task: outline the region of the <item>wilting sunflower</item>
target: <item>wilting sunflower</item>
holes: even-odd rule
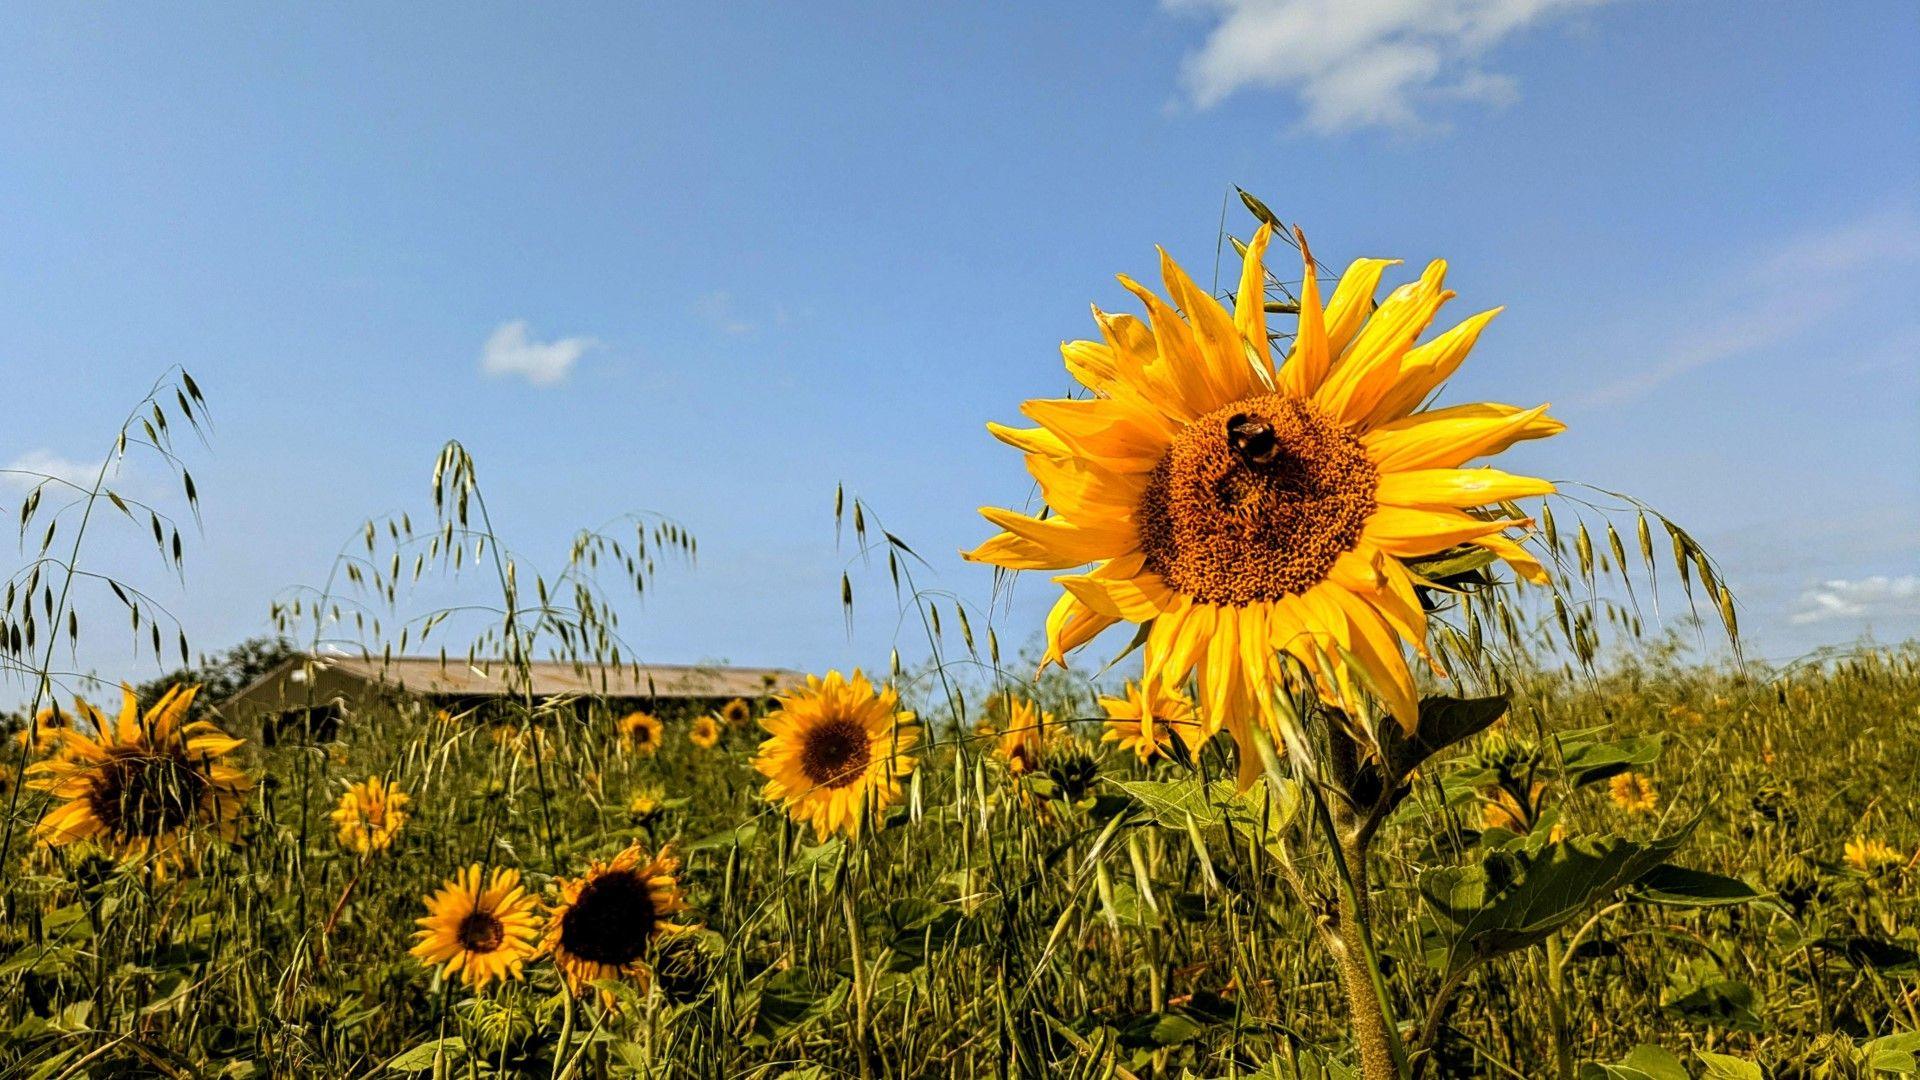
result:
[[[525,963],[539,951],[536,941],[541,929],[537,900],[522,887],[518,869],[495,868],[483,883],[483,868],[476,863],[459,872],[425,901],[429,915],[415,920],[420,927],[411,954],[430,967],[439,966],[445,976],[458,975],[465,984],[479,990],[495,979],[520,978]]]
[[[1043,711],[1032,701],[1010,696],[1006,702],[1007,718],[994,751],[1014,776],[1038,773],[1044,766],[1058,731],[1053,713]]]
[[[666,920],[686,907],[675,875],[679,864],[665,849],[651,859],[637,842],[606,862],[593,862],[583,877],[560,880],[558,902],[550,906],[545,945],[575,995],[597,979],[630,978],[644,981],[647,971],[641,962],[654,940],[663,934],[687,929]]]
[[[1127,683],[1122,697],[1100,697],[1099,702],[1108,717],[1102,742],[1117,742],[1121,749],[1131,751],[1144,763],[1156,756],[1168,756],[1172,740],[1177,737],[1191,756],[1196,755],[1208,736],[1190,699],[1176,688],[1164,687],[1150,680],[1139,683]]]
[[[143,714],[133,690],[125,689],[120,719],[112,726],[96,711],[88,710],[96,733],[91,736],[73,727],[61,728],[51,757],[28,766],[29,786],[62,800],[34,829],[44,843],[56,847],[90,839],[120,857],[152,853],[163,862],[180,860],[182,844],[196,827],[207,826],[230,838],[250,783],[246,775],[221,760],[242,744],[207,721],[185,721],[198,687],[173,687]]]
[[[659,750],[664,738],[663,724],[651,714],[643,711],[634,711],[623,717],[618,723],[618,730],[629,749],[641,756],[651,756]]]
[[[726,724],[733,726],[743,726],[752,719],[752,709],[744,699],[736,698],[726,703],[721,710],[720,715]]]
[[[1619,808],[1631,814],[1644,814],[1654,812],[1659,805],[1658,793],[1651,781],[1634,772],[1623,772],[1612,777],[1609,782],[1609,797]]]
[[[703,715],[694,721],[688,735],[690,741],[696,746],[702,749],[710,749],[718,743],[721,733],[720,721],[713,716]]]
[[[1276,365],[1266,328],[1264,255],[1273,231],[1263,226],[1248,247],[1232,315],[1162,253],[1170,304],[1125,276],[1120,280],[1147,308],[1148,320],[1094,311],[1104,340],[1063,345],[1067,368],[1092,397],[1028,401],[1022,410],[1041,427],[1021,430],[989,425],[995,435],[1022,451],[1052,516],[1040,517],[989,507],[981,513],[1002,530],[967,557],[1010,569],[1089,570],[1055,578],[1066,589],[1048,619],[1048,661],[1064,663],[1065,654],[1120,621],[1148,623],[1144,678],[1175,686],[1197,673],[1203,717],[1242,738],[1250,711],[1274,722],[1273,686],[1286,676],[1280,653],[1299,658],[1324,701],[1351,710],[1363,682],[1410,732],[1418,703],[1402,642],[1423,651],[1426,623],[1406,561],[1467,545],[1488,550],[1531,580],[1545,581],[1545,571],[1506,531],[1530,523],[1488,508],[1507,500],[1550,493],[1550,482],[1464,464],[1564,428],[1539,408],[1480,404],[1421,409],[1458,366],[1495,311],[1479,314],[1422,345],[1414,344],[1447,298],[1442,261],[1374,307],[1374,291],[1390,260],[1353,262],[1324,307],[1306,243],[1297,332],[1285,363]],[[1258,763],[1243,752],[1243,781]]]
[[[754,767],[769,779],[762,792],[768,800],[781,803],[795,821],[810,822],[820,838],[837,831],[856,837],[869,798],[876,809],[891,804],[900,796],[900,779],[911,772],[916,761],[906,755],[918,739],[913,714],[899,708],[898,696],[892,688],[877,689],[856,669],[849,679],[831,670],[824,679],[809,675],[806,686],[776,697],[777,708],[759,721],[771,736],[761,744]]]
[[[361,855],[387,850],[410,815],[405,808],[410,802],[409,795],[392,782],[378,777],[371,777],[366,781],[348,785],[330,816],[335,825],[340,847]]]

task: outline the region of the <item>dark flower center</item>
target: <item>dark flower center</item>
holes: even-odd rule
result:
[[[805,733],[800,769],[811,782],[832,789],[844,788],[856,782],[862,775],[871,760],[870,738],[864,727],[850,718],[836,718],[825,721]]]
[[[561,919],[561,945],[566,951],[584,960],[614,966],[627,965],[642,955],[659,921],[651,888],[636,870],[624,870],[603,873],[589,880]]]
[[[460,942],[465,950],[475,953],[489,953],[499,948],[505,939],[504,927],[500,920],[490,912],[476,910],[465,917],[460,924],[457,933]]]
[[[200,810],[201,800],[209,785],[207,777],[189,760],[169,754],[148,755],[135,752],[121,752],[92,768],[88,798],[91,811],[113,835],[125,840],[156,839],[192,823]]]
[[[1324,580],[1338,555],[1352,549],[1374,509],[1378,472],[1359,441],[1311,402],[1272,393],[1233,404],[1201,417],[1179,434],[1153,473],[1136,514],[1145,565],[1174,589],[1201,602],[1241,606],[1301,593]]]

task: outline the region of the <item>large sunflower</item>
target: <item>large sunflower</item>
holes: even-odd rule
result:
[[[1168,756],[1173,739],[1178,738],[1190,756],[1197,753],[1210,734],[1203,726],[1191,700],[1176,688],[1147,680],[1139,683],[1128,683],[1121,697],[1101,696],[1099,702],[1107,716],[1102,742],[1116,742],[1122,750],[1133,752],[1143,764],[1156,756]]]
[[[836,831],[857,837],[865,804],[870,797],[876,809],[891,804],[900,796],[900,779],[911,772],[916,761],[906,754],[918,740],[912,712],[901,710],[896,692],[890,687],[877,690],[857,668],[849,679],[832,670],[824,678],[809,676],[805,687],[776,697],[777,708],[759,720],[770,736],[762,743],[753,765],[768,780],[762,792],[768,800],[781,803],[796,821],[811,823],[820,838]]]
[[[173,687],[143,713],[132,689],[124,690],[122,713],[114,725],[94,710],[88,710],[96,733],[89,735],[75,727],[60,728],[52,756],[28,766],[29,787],[48,793],[60,803],[37,823],[36,834],[50,847],[91,839],[119,856],[153,855],[163,863],[181,860],[182,846],[198,826],[230,838],[250,782],[245,774],[221,760],[242,744],[207,721],[185,721],[198,687]]]
[[[446,976],[458,975],[465,984],[479,990],[495,979],[518,979],[526,962],[537,953],[540,919],[537,900],[522,887],[518,869],[495,868],[483,883],[483,868],[476,863],[459,872],[424,902],[429,914],[416,920],[421,929],[414,934],[417,942],[409,953],[430,967],[440,967]]]
[[[406,809],[411,797],[394,783],[376,776],[362,782],[348,785],[330,815],[335,825],[340,846],[349,851],[364,855],[388,849],[410,815]]]
[[[647,972],[642,961],[654,940],[662,934],[686,929],[666,919],[686,908],[676,876],[679,862],[664,849],[652,859],[636,842],[609,861],[594,861],[582,877],[560,880],[558,902],[550,905],[545,945],[573,993],[580,994],[592,981],[623,978],[644,980]]]
[[[1264,255],[1273,231],[1263,226],[1248,247],[1232,315],[1162,252],[1162,268],[1172,305],[1124,276],[1120,281],[1146,305],[1148,320],[1094,311],[1104,339],[1063,345],[1067,367],[1091,398],[1028,401],[1022,410],[1041,427],[1021,430],[989,425],[996,436],[1023,451],[1052,516],[983,508],[986,519],[1003,529],[967,557],[1010,569],[1087,570],[1055,578],[1066,590],[1048,618],[1048,660],[1064,663],[1064,654],[1120,621],[1152,623],[1145,642],[1145,677],[1171,687],[1196,675],[1205,721],[1242,735],[1250,713],[1273,720],[1273,685],[1285,676],[1280,655],[1296,656],[1328,703],[1353,709],[1363,683],[1409,731],[1418,705],[1402,643],[1422,650],[1426,626],[1407,561],[1466,545],[1487,549],[1533,580],[1545,572],[1506,531],[1530,522],[1484,508],[1554,490],[1549,482],[1464,464],[1563,429],[1544,409],[1482,404],[1420,409],[1456,368],[1495,311],[1474,316],[1423,345],[1415,343],[1447,298],[1442,261],[1373,307],[1376,285],[1390,260],[1354,262],[1324,307],[1306,243],[1297,332],[1285,363],[1276,367],[1266,328]],[[1251,777],[1252,754],[1243,753],[1243,778]]]

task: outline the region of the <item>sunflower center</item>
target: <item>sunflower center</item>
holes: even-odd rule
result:
[[[850,718],[833,718],[815,727],[805,734],[801,757],[801,771],[812,783],[832,789],[845,788],[858,780],[871,760],[870,738],[864,727]]]
[[[505,937],[504,927],[500,920],[490,912],[476,910],[468,914],[459,925],[457,932],[460,943],[466,951],[477,953],[491,953],[500,947]]]
[[[94,767],[87,800],[94,815],[111,833],[126,839],[156,839],[192,823],[198,811],[208,780],[188,761],[174,756],[121,753]]]
[[[659,918],[649,884],[634,870],[606,872],[588,881],[561,919],[561,945],[566,951],[587,961],[614,966],[630,964],[643,953]]]
[[[1271,394],[1231,404],[1198,419],[1180,433],[1152,474],[1136,515],[1145,565],[1181,593],[1206,603],[1242,606],[1300,593],[1323,581],[1338,555],[1352,549],[1375,507],[1377,469],[1358,440],[1312,403],[1288,396]]]

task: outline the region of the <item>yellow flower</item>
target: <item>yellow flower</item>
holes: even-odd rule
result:
[[[752,709],[744,699],[736,698],[730,701],[721,709],[720,717],[730,726],[743,726],[752,719]]]
[[[606,862],[594,861],[584,876],[559,881],[559,902],[550,905],[545,945],[573,993],[580,994],[588,984],[602,979],[629,978],[645,983],[647,973],[642,961],[652,943],[662,934],[686,929],[665,920],[686,907],[676,877],[679,862],[664,849],[651,860],[637,842]]]
[[[689,739],[695,745],[703,749],[710,749],[718,743],[721,732],[720,723],[714,716],[701,716],[694,721],[689,733]]]
[[[415,920],[420,927],[411,954],[429,967],[439,966],[444,976],[458,975],[465,984],[480,990],[495,979],[520,978],[524,964],[537,953],[536,939],[541,929],[536,899],[522,887],[518,869],[495,868],[482,885],[483,869],[477,862],[444,883],[438,891],[424,900],[429,915]]]
[[[336,828],[339,845],[349,851],[363,855],[386,850],[410,816],[405,809],[411,798],[390,781],[377,777],[371,777],[364,782],[348,785],[330,816]]]
[[[98,731],[102,726],[103,719],[97,710],[82,698],[75,697],[73,712],[62,711],[56,704],[43,707],[38,713],[32,725],[16,734],[15,739],[33,757],[43,756],[58,749],[61,743],[60,731],[75,728],[77,719],[86,721]]]
[[[1482,818],[1483,829],[1499,828],[1518,833],[1525,833],[1531,829],[1533,821],[1541,809],[1541,797],[1545,788],[1545,782],[1535,781],[1530,790],[1525,806],[1508,789],[1496,787],[1483,795]]]
[[[639,756],[651,756],[658,751],[663,741],[663,726],[657,718],[645,711],[634,711],[623,717],[618,724],[618,730],[629,748]]]
[[[1041,711],[1032,701],[1010,697],[1007,702],[1008,716],[1005,729],[1001,733],[994,753],[1005,762],[1010,773],[1019,776],[1040,771],[1044,766],[1048,753],[1059,734],[1053,714]]]
[[[1176,689],[1167,688],[1150,681],[1127,684],[1122,697],[1100,697],[1099,702],[1108,717],[1102,741],[1118,743],[1122,750],[1131,750],[1143,763],[1156,756],[1166,756],[1172,740],[1176,735],[1192,757],[1208,738],[1190,699]]]
[[[96,711],[88,710],[96,733],[91,736],[73,727],[60,728],[53,756],[28,766],[29,788],[49,793],[58,804],[35,826],[35,834],[48,846],[59,847],[90,838],[119,857],[152,854],[163,864],[182,861],[182,846],[196,826],[207,826],[230,838],[250,783],[246,775],[221,760],[243,744],[206,721],[185,721],[198,688],[174,686],[143,714],[131,688],[124,689],[122,714],[112,726]]]
[[[1414,344],[1446,299],[1443,261],[1431,264],[1418,282],[1398,287],[1375,309],[1371,298],[1388,260],[1361,259],[1352,264],[1323,308],[1311,255],[1305,256],[1296,335],[1284,365],[1275,366],[1264,315],[1268,226],[1249,244],[1232,315],[1163,253],[1161,262],[1172,305],[1127,278],[1120,281],[1148,307],[1148,320],[1095,312],[1103,339],[1064,345],[1066,366],[1092,397],[1028,401],[1023,409],[1038,429],[989,428],[1023,453],[1051,513],[1046,518],[990,507],[981,513],[1002,530],[967,556],[1003,568],[1059,571],[1064,592],[1047,620],[1049,663],[1121,621],[1148,623],[1143,678],[1173,688],[1197,674],[1203,717],[1211,728],[1224,723],[1242,746],[1242,782],[1258,775],[1258,756],[1246,750],[1250,715],[1277,725],[1273,687],[1289,675],[1279,654],[1296,657],[1324,701],[1352,711],[1363,686],[1378,695],[1406,731],[1414,727],[1418,700],[1402,646],[1424,652],[1426,621],[1405,562],[1465,545],[1484,549],[1537,582],[1546,572],[1506,531],[1531,524],[1497,510],[1507,500],[1551,493],[1550,482],[1465,464],[1564,429],[1544,411],[1486,404],[1420,409],[1456,369],[1495,311],[1474,316],[1422,346]]]
[[[896,692],[890,688],[877,689],[856,669],[849,679],[832,670],[823,678],[809,675],[806,686],[776,697],[777,708],[759,721],[770,737],[762,743],[753,765],[767,779],[762,795],[782,805],[794,820],[811,824],[820,838],[837,831],[853,838],[860,830],[863,810],[870,802],[876,810],[899,799],[902,778],[911,772],[915,763],[907,754],[918,738],[912,713],[900,709]]]
[[[1655,812],[1659,803],[1657,790],[1648,779],[1633,772],[1623,772],[1612,777],[1609,782],[1609,794],[1613,802],[1621,809],[1631,814],[1643,814]]]
[[[1873,876],[1892,872],[1902,866],[1904,860],[1900,853],[1879,839],[1857,838],[1844,844],[1845,860],[1849,866],[1861,873]]]
[[[644,820],[652,817],[660,811],[662,804],[662,793],[658,788],[648,787],[637,791],[630,797],[629,810],[635,816]]]

